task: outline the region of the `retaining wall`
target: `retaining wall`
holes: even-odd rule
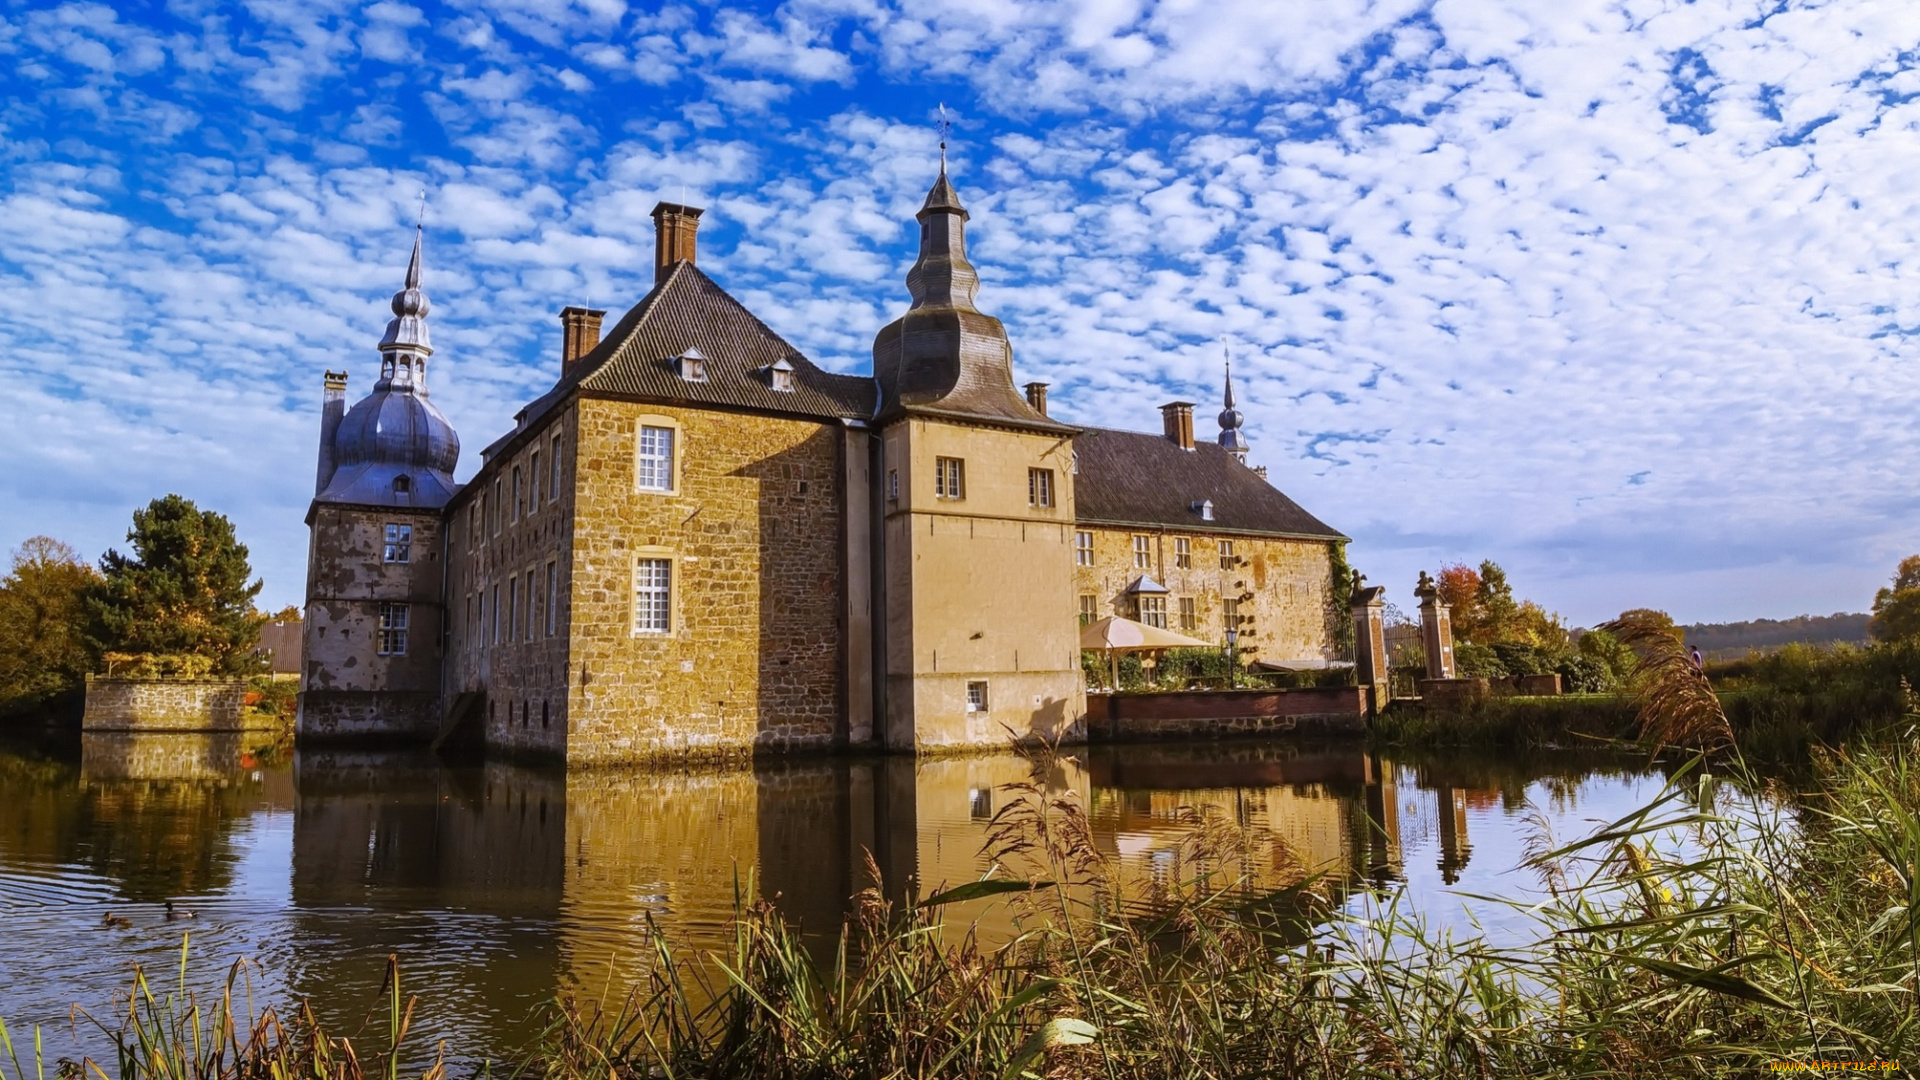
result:
[[[87,676],[82,731],[238,731],[247,727],[244,700],[248,685],[246,679],[140,679]]]
[[[1325,735],[1359,735],[1365,732],[1366,702],[1362,686],[1231,691],[1184,691],[1138,694],[1088,694],[1087,731],[1091,741],[1115,741],[1263,735],[1290,733]]]

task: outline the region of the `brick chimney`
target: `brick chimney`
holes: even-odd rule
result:
[[[602,322],[605,311],[576,306],[568,306],[559,314],[563,326],[562,373],[563,377],[570,372],[579,360],[593,350],[600,343]]]
[[[1177,401],[1161,406],[1165,437],[1187,451],[1191,451],[1195,449],[1193,427],[1193,403]]]
[[[329,485],[337,467],[335,439],[346,410],[345,401],[348,373],[343,371],[326,370],[323,382],[323,402],[316,483],[316,495],[323,493]]]
[[[1026,400],[1034,410],[1044,417],[1048,415],[1047,410],[1047,393],[1049,384],[1035,381],[1025,384],[1024,388]]]
[[[662,202],[656,205],[651,214],[656,224],[656,282],[664,279],[677,262],[695,263],[697,227],[704,209]]]

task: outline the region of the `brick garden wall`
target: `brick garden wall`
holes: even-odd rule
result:
[[[1332,687],[1287,690],[1203,691],[1116,695],[1089,693],[1088,732],[1092,741],[1142,740],[1287,733],[1357,735],[1365,731],[1365,707],[1362,687]]]
[[[126,679],[88,676],[87,682],[82,731],[240,731],[244,725],[244,699],[247,689],[246,679]]]

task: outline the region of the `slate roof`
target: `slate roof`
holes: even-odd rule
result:
[[[1346,539],[1342,534],[1321,522],[1215,443],[1198,442],[1192,452],[1159,435],[1090,427],[1073,440],[1077,466],[1075,481],[1076,520],[1094,523],[1167,526],[1184,530],[1274,534],[1295,537]],[[1214,520],[1205,522],[1190,504],[1207,499],[1214,503]]]

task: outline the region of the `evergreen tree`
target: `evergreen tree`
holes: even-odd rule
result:
[[[1491,560],[1481,562],[1478,572],[1479,582],[1475,594],[1477,634],[1474,640],[1484,644],[1511,640],[1514,636],[1519,609],[1504,571],[1499,565]]]
[[[264,583],[252,580],[247,548],[237,541],[231,521],[216,512],[199,510],[190,500],[171,494],[134,513],[127,539],[132,546],[131,557],[110,549],[101,559],[102,582],[89,602],[92,641],[101,651],[157,657],[195,657],[210,663],[214,672],[241,675],[259,669],[259,661],[252,654],[265,618],[255,613],[252,602]]]
[[[94,661],[93,653],[85,637],[87,613],[86,598],[99,582],[98,574],[68,545],[47,536],[35,536],[13,553],[11,572],[0,583],[0,711],[30,710],[81,686]]]

